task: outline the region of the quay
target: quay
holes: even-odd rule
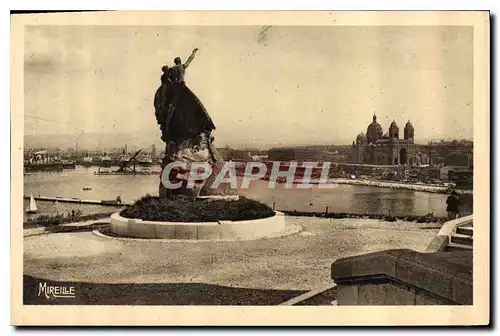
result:
[[[459,194],[470,195],[474,194],[472,189],[461,189],[448,185],[444,185],[428,184],[420,183],[398,182],[378,180],[357,179],[353,180],[351,179],[337,178],[332,179],[328,179],[328,183],[346,184],[352,185],[373,186],[383,188],[402,189],[434,193],[440,193],[442,194],[449,193],[451,189],[457,191]]]
[[[122,202],[118,202],[115,200],[86,200],[78,198],[53,197],[41,196],[34,196],[36,201],[41,201],[56,202],[67,203],[86,204],[93,205],[110,206],[119,207],[131,205],[131,203]],[[25,195],[23,199],[30,199],[30,196]]]

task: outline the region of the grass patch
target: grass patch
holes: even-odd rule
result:
[[[411,215],[407,216],[399,216],[379,214],[363,214],[357,213],[335,212],[331,212],[327,213],[323,212],[304,212],[298,211],[292,210],[294,211],[283,211],[286,215],[295,216],[318,217],[324,218],[343,219],[347,218],[360,219],[377,219],[389,222],[394,222],[400,220],[411,222],[424,223],[444,223],[447,219],[444,217],[437,217],[432,214],[428,214],[423,216],[415,216]]]
[[[67,223],[80,222],[105,218],[109,217],[115,212],[99,213],[95,214],[83,215],[79,209],[74,211],[68,211],[68,213],[61,213],[49,215],[40,215],[36,217],[32,218],[28,218],[23,224],[23,228],[32,228],[54,226]]]
[[[237,200],[188,200],[180,199],[176,200],[162,199],[148,195],[146,195],[122,211],[120,215],[126,218],[136,218],[144,220],[153,221],[188,222],[206,222],[222,220],[226,220],[237,221],[259,219],[274,216],[274,211],[266,205],[257,201],[242,197]]]

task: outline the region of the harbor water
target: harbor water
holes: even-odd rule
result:
[[[389,214],[402,216],[409,215],[424,215],[431,212],[436,216],[446,216],[446,195],[434,193],[356,185],[338,184],[328,189],[321,189],[316,186],[311,189],[285,188],[285,184],[277,184],[275,188],[268,188],[268,180],[251,181],[249,189],[239,189],[239,194],[261,201],[280,210],[315,211],[325,211],[327,205],[330,212],[342,212],[372,214]],[[59,197],[77,198],[93,200],[114,200],[119,195],[124,202],[132,202],[146,194],[157,195],[161,175],[94,175],[97,167],[84,167],[78,166],[74,169],[57,172],[34,172],[24,175],[24,195]],[[78,210],[85,214],[114,211],[112,207],[92,205],[69,204],[46,202],[36,202],[41,213],[57,213]],[[461,211],[465,213],[471,213],[471,202],[463,202]],[[159,166],[152,166],[151,171],[160,171]],[[24,204],[25,208],[28,202],[26,199]]]

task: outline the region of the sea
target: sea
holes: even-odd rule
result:
[[[310,189],[300,189],[295,186],[289,189],[283,184],[278,183],[275,188],[269,188],[267,180],[251,181],[249,189],[239,189],[238,194],[263,202],[279,210],[346,212],[368,214],[390,214],[400,216],[406,216],[411,215],[418,216],[432,213],[436,216],[446,216],[446,202],[447,195],[434,193],[356,185],[338,184],[332,188],[321,189],[316,186]],[[94,175],[98,168],[77,166],[76,169],[66,170],[59,172],[32,172],[24,175],[24,195],[76,198],[92,200],[114,200],[119,195],[123,202],[131,202],[147,194],[157,195],[161,175]],[[40,214],[47,214],[66,213],[72,210],[79,210],[84,214],[88,214],[113,211],[113,208],[97,205],[69,204],[38,201],[37,206]],[[464,202],[461,211],[465,213],[472,213],[472,202]],[[161,171],[159,166],[152,166],[151,171]],[[27,207],[28,201],[24,199],[23,206]]]

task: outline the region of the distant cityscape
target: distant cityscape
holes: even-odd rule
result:
[[[425,144],[416,144],[412,141],[405,141],[395,137],[397,133],[393,132],[393,138],[388,138],[387,134],[370,141],[361,133],[351,145],[321,145],[278,147],[267,149],[251,148],[239,149],[226,146],[218,149],[226,161],[244,162],[255,161],[267,162],[278,161],[284,162],[293,161],[300,163],[307,162],[331,162],[330,177],[353,177],[412,182],[435,183],[452,182],[461,187],[472,188],[473,166],[473,142],[468,140],[435,141]],[[28,147],[24,151],[24,167],[25,171],[74,169],[75,165],[103,167],[119,166],[130,159],[140,148],[126,145],[122,147],[101,149],[67,148],[68,149]],[[153,144],[147,148],[142,148],[139,154],[133,158],[133,164],[146,167],[160,165],[165,152]],[[408,148],[409,158],[403,163],[397,159],[388,164],[387,154],[400,153],[402,148]]]

